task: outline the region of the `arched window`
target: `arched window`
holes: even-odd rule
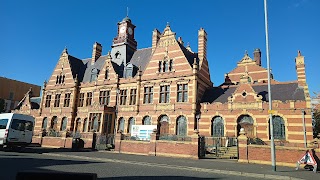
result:
[[[62,83],[64,83],[65,77],[65,75],[63,75],[62,78]]]
[[[169,71],[172,71],[173,67],[173,62],[172,58],[169,62]]]
[[[84,119],[83,128],[83,132],[87,132],[88,123],[87,118]]]
[[[157,127],[158,133],[158,134],[163,135],[169,134],[169,117],[166,115],[162,115],[159,119]]]
[[[57,76],[56,79],[56,84],[60,83],[59,82],[59,76]]]
[[[75,130],[75,132],[80,132],[80,129],[79,131],[81,123],[81,119],[79,117],[76,121]]]
[[[47,127],[47,125],[48,121],[47,123],[48,120],[46,116],[43,120],[42,125],[42,129],[46,129]]]
[[[211,135],[214,137],[223,137],[224,135],[224,122],[222,118],[223,117],[218,116],[216,117],[214,117],[211,122]]]
[[[118,125],[118,131],[122,130],[120,131],[124,132],[124,129],[125,121],[123,117],[122,116],[119,120]]]
[[[285,124],[283,118],[279,116],[273,116],[273,133],[274,139],[283,139],[287,138],[285,136]],[[270,134],[270,120],[269,123],[269,139],[271,139]]]
[[[61,124],[61,126],[60,130],[63,131],[67,129],[67,117],[63,117]]]
[[[162,70],[163,68],[162,72],[166,72],[167,62],[165,61],[163,61]]]
[[[179,116],[176,123],[176,135],[181,136],[187,136],[187,121],[185,117],[183,116]]]
[[[158,71],[161,72],[162,68],[161,70],[162,65],[162,61],[159,61],[158,67]]]
[[[151,117],[149,116],[145,116],[142,121],[142,125],[151,125]]]
[[[164,61],[164,70],[165,68],[164,72],[168,72],[169,70],[169,65],[168,61]]]
[[[135,125],[135,120],[132,116],[130,119],[129,117],[128,124],[127,132],[130,133],[131,133],[132,124],[133,125]]]
[[[60,74],[59,79],[59,84],[61,84],[62,80],[62,76]]]
[[[107,69],[105,72],[105,79],[108,79],[109,77],[109,71]]]
[[[53,116],[52,120],[51,121],[50,128],[54,130],[57,130],[57,124],[58,120],[57,116]]]
[[[98,117],[95,116],[93,119],[93,125],[92,129],[97,132],[99,131],[99,122]]]

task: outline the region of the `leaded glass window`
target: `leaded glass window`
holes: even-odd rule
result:
[[[274,139],[285,139],[285,124],[283,118],[279,116],[273,116],[273,133]],[[269,120],[269,124],[270,126],[270,122]],[[270,127],[269,128],[270,130]]]
[[[160,86],[160,97],[159,102],[162,103],[169,103],[170,97],[170,86],[168,85],[163,85],[165,86]]]
[[[224,136],[224,122],[222,118],[223,117],[218,116],[214,118],[213,117],[211,124],[211,135],[214,137],[220,137]]]
[[[132,133],[131,132],[132,125],[135,125],[135,120],[132,116],[130,119],[129,117],[128,124],[128,130],[127,128],[128,133]]]
[[[177,101],[180,102],[187,102],[188,98],[188,85],[186,84],[178,84],[177,87],[178,85],[177,96]]]
[[[87,132],[88,124],[87,118],[84,119],[83,128],[83,132]]]
[[[144,87],[144,104],[151,104],[153,101],[153,87]]]
[[[48,120],[46,116],[43,120],[42,125],[42,129],[46,129],[47,127],[47,122]]]
[[[187,121],[185,117],[184,116],[180,116],[177,120],[176,130],[176,134],[179,136],[186,136],[187,134]]]
[[[150,116],[145,116],[143,119],[142,124],[145,125],[151,125],[151,120]]]
[[[124,128],[125,122],[124,118],[120,118],[119,120],[118,127],[119,132],[121,130],[123,132],[124,132]]]
[[[99,131],[99,126],[98,117],[94,117],[93,122],[93,130],[98,131]]]
[[[67,119],[65,116],[62,120],[61,125],[61,129],[60,127],[61,131],[63,131],[67,129]]]

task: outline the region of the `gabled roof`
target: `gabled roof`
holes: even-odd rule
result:
[[[83,62],[79,59],[70,55],[68,55],[68,57],[69,61],[72,74],[74,79],[75,79],[78,74],[78,79],[79,77],[79,76],[82,77],[81,75],[84,74],[81,71],[81,67],[83,66]]]
[[[23,105],[26,104],[31,106],[31,109],[39,109],[41,100],[41,97],[32,97],[32,88],[30,88],[23,98],[22,98],[18,104],[14,109],[19,110],[20,110]]]
[[[272,99],[273,100],[279,100],[283,102],[287,101],[288,100],[298,100],[305,101],[305,97],[304,93],[303,88],[299,87],[298,83],[294,82],[293,83],[289,83],[275,84],[271,85]],[[235,91],[238,86],[239,85],[233,85],[235,86],[223,87],[214,87],[210,89],[206,90],[203,97],[201,101],[203,103],[207,102],[210,103],[219,102],[224,103],[228,102],[228,97],[232,95]],[[262,96],[262,100],[267,102],[269,101],[268,94],[268,85],[263,85],[259,84],[261,85],[252,85],[252,87],[257,94]]]
[[[193,62],[194,64],[194,58],[196,58],[196,61],[198,65],[199,63],[198,53],[194,53],[189,51],[186,47],[179,42],[178,43],[179,45],[186,58],[191,66],[192,67]]]

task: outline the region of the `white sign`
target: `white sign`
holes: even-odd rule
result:
[[[131,130],[131,136],[136,137],[137,140],[150,140],[150,136],[153,132],[154,129],[157,129],[157,125],[132,125]]]

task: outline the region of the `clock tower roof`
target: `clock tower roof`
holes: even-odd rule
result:
[[[131,19],[127,16],[121,21],[124,22],[130,22],[131,24]]]

